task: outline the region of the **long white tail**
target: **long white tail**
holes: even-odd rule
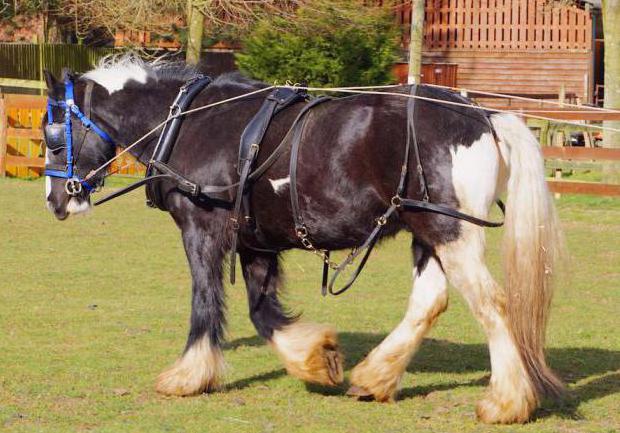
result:
[[[524,123],[514,115],[497,114],[490,117],[499,139],[503,157],[509,169],[503,250],[508,323],[532,382],[540,397],[545,396],[558,397],[562,392],[563,384],[547,366],[544,354],[545,334],[552,295],[552,278],[562,252],[563,242],[553,201],[549,193],[545,179],[543,157],[537,140]]]

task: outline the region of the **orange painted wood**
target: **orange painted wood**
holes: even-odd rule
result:
[[[579,160],[591,160],[620,161],[620,149],[602,148],[570,147],[548,147],[546,146],[542,148],[543,156],[548,159]]]
[[[6,117],[5,100],[0,93],[0,177],[5,177],[6,173],[6,162],[7,140],[6,132],[7,126]]]
[[[6,132],[7,138],[21,138],[37,140],[43,140],[42,130],[37,129],[15,128],[9,127]]]
[[[4,97],[7,110],[12,108],[45,110],[46,106],[47,100],[45,96],[28,95],[24,95],[6,94]]]
[[[45,158],[35,157],[31,157],[11,155],[6,155],[6,161],[7,165],[19,167],[44,168],[45,164]]]
[[[620,196],[620,185],[596,183],[580,182],[554,181],[547,181],[550,190],[557,193],[576,194],[586,194],[608,196]]]

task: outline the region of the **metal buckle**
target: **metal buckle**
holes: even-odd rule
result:
[[[376,219],[376,224],[379,226],[383,226],[387,223],[387,219],[385,215],[382,215],[382,216]]]
[[[73,197],[78,195],[82,192],[83,188],[83,186],[80,180],[76,178],[71,178],[66,180],[65,186],[65,190],[68,195]]]
[[[235,218],[230,218],[231,223],[232,221],[232,226],[234,230],[239,230],[240,225],[239,224],[238,220]]]
[[[305,239],[303,238],[307,238],[308,234],[307,228],[304,226],[302,226],[296,229],[296,235],[300,238]]]
[[[314,248],[314,247],[311,242],[307,237],[304,237],[300,239],[300,240],[303,246],[307,249],[313,250]]]

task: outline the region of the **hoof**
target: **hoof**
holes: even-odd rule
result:
[[[155,388],[157,392],[164,395],[185,396],[197,395],[206,392],[214,391],[221,387],[221,378],[225,369],[223,358],[220,350],[211,349],[208,343],[199,341],[186,351],[183,357],[178,360],[173,366],[161,373],[158,377]]]
[[[351,387],[350,391],[352,395],[364,400],[373,399],[379,402],[392,402],[396,396],[404,370],[400,362],[390,362],[390,360],[373,361],[373,352],[370,355],[354,368],[351,374]]]
[[[535,401],[529,401],[525,399],[513,401],[502,401],[495,396],[491,394],[478,403],[476,409],[476,415],[481,422],[489,424],[501,424],[524,423],[528,421],[531,415],[537,406]]]
[[[357,400],[366,401],[370,401],[374,400],[374,396],[373,393],[365,389],[358,386],[353,385],[347,390],[346,395],[352,397],[359,399]]]
[[[329,326],[304,323],[295,323],[275,332],[271,341],[276,351],[282,359],[288,373],[305,381],[328,386],[336,386],[344,381],[343,362],[343,357],[339,350],[336,332]]]

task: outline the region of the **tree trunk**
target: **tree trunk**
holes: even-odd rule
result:
[[[423,46],[424,16],[424,0],[412,0],[411,7],[411,26],[410,31],[409,60],[408,84],[420,83],[421,79],[422,52]]]
[[[604,107],[612,109],[620,109],[620,0],[603,0],[602,4],[604,39],[605,46],[604,53]],[[617,163],[606,163],[603,168],[605,181],[615,183],[620,181],[620,169]],[[604,147],[609,147],[620,148],[620,132],[604,131],[603,143]],[[604,123],[604,126],[613,128],[620,129],[620,121],[609,121]]]
[[[200,60],[202,48],[202,40],[204,24],[204,16],[196,6],[193,0],[187,0],[187,13],[188,33],[187,44],[186,61],[187,63],[196,65]]]

